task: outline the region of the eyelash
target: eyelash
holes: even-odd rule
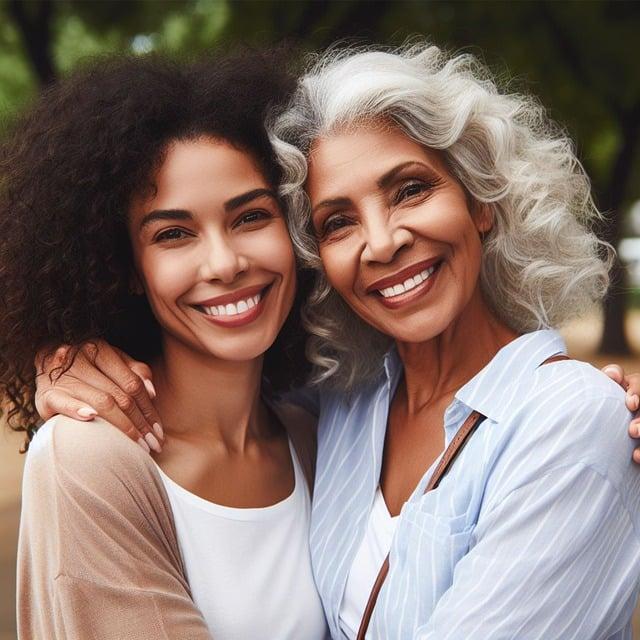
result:
[[[265,210],[252,210],[241,215],[233,224],[233,229],[242,226],[255,224],[273,217],[273,214]],[[154,242],[163,243],[178,242],[191,234],[187,231],[180,228],[174,227],[163,230],[154,237]],[[176,232],[180,234],[180,237],[175,237]]]
[[[439,179],[434,179],[427,181],[412,179],[404,183],[396,192],[392,201],[392,205],[397,205],[406,200],[425,196],[441,183]],[[348,225],[350,221],[348,217],[338,213],[329,215],[322,225],[321,232],[318,238],[321,241],[334,232]],[[344,221],[345,223],[332,228],[332,225],[337,221]],[[417,187],[419,189],[417,193],[407,193],[410,189]]]
[[[412,179],[403,184],[396,192],[393,199],[393,204],[396,205],[406,200],[416,198],[427,195],[431,191],[440,184],[440,180],[434,179],[427,181]],[[408,190],[417,187],[419,192],[410,194],[409,195]]]

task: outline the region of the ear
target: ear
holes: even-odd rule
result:
[[[486,203],[478,203],[476,202],[473,209],[473,219],[476,227],[481,236],[483,236],[493,229],[494,221],[494,213],[492,207]]]

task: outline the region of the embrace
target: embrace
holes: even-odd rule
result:
[[[477,59],[415,44],[398,49],[331,49],[295,79],[278,53],[221,55],[182,65],[155,57],[114,57],[86,67],[45,92],[15,127],[2,152],[0,287],[7,303],[0,311],[0,387],[13,427],[29,432],[18,559],[19,638],[171,638],[228,640],[415,639],[628,639],[640,581],[640,472],[633,461],[639,376],[614,381],[589,365],[569,358],[557,328],[604,298],[611,251],[592,231],[600,216],[571,143],[532,97],[503,93]]]

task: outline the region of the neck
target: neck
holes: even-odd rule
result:
[[[407,410],[411,413],[416,413],[426,406],[441,400],[451,401],[456,391],[477,374],[496,354],[502,347],[516,338],[517,334],[502,323],[494,316],[486,305],[478,289],[460,316],[441,334],[425,342],[419,343],[397,342],[397,348],[404,367],[404,381],[403,388],[406,393]]]
[[[249,440],[261,437],[268,423],[260,398],[263,356],[252,360],[237,362],[217,359],[209,354],[199,352],[167,336],[163,341],[163,354],[153,366],[154,382],[158,392],[156,404],[167,435],[195,441],[218,441],[231,451],[244,451]]]

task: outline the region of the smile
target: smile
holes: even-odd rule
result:
[[[377,291],[385,298],[392,298],[407,292],[417,287],[429,278],[436,271],[436,265],[434,265],[407,279],[403,283],[399,283],[393,286],[388,287]]]
[[[205,316],[206,320],[219,326],[232,327],[242,326],[251,323],[260,316],[264,308],[264,300],[271,288],[271,284],[266,286],[256,286],[244,289],[234,293],[221,296],[191,306]]]
[[[262,293],[259,293],[235,303],[227,303],[226,305],[206,306],[201,307],[204,312],[208,315],[217,316],[234,316],[245,312],[259,304],[259,303],[262,298]]]
[[[397,308],[405,305],[426,294],[432,287],[442,262],[442,258],[436,258],[418,263],[404,269],[394,275],[377,281],[367,288],[367,292],[373,294],[380,303],[389,308]]]

